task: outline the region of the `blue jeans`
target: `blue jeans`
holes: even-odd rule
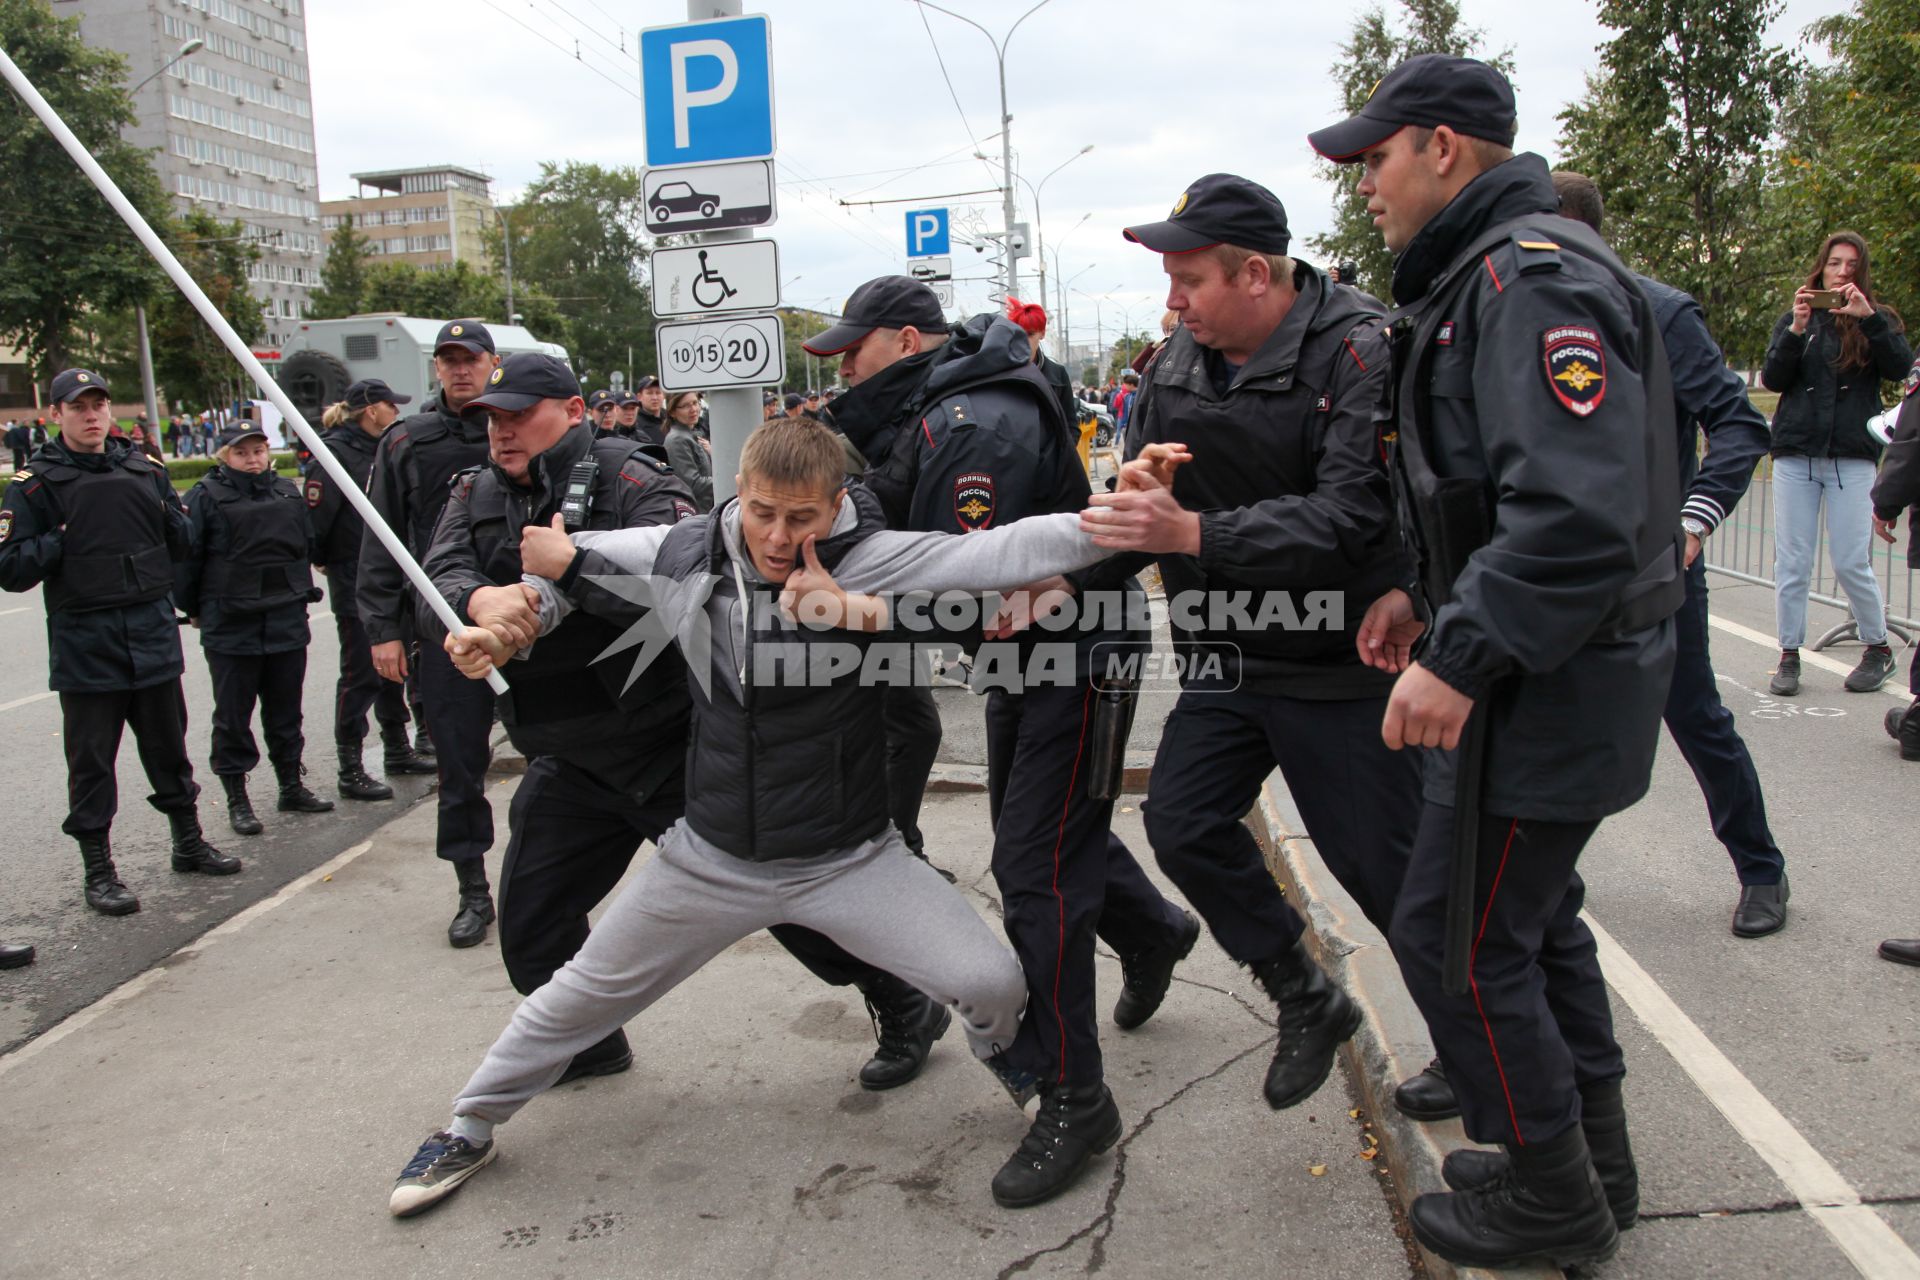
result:
[[[1837,578],[1849,601],[1861,640],[1868,645],[1886,644],[1887,631],[1883,599],[1871,566],[1871,487],[1877,470],[1869,460],[1782,456],[1774,459],[1772,481],[1775,516],[1775,567],[1777,628],[1782,649],[1798,649],[1805,639],[1807,599],[1817,543],[1820,505],[1825,498],[1828,548]]]

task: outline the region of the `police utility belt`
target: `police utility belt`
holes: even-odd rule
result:
[[[1453,585],[1474,552],[1492,541],[1493,501],[1484,477],[1443,477],[1434,470],[1425,445],[1432,418],[1428,371],[1437,333],[1484,257],[1524,232],[1537,232],[1543,214],[1499,224],[1463,253],[1422,299],[1387,316],[1396,377],[1379,428],[1395,434],[1394,487],[1402,532],[1431,612],[1437,612],[1451,597]],[[1672,444],[1653,448],[1652,503],[1638,549],[1641,568],[1588,642],[1616,642],[1672,616],[1684,601],[1684,538],[1679,524],[1680,482],[1677,430]],[[1649,305],[1640,317],[1640,368],[1647,373],[1646,395],[1649,406],[1672,405],[1671,377]],[[1632,297],[1641,297],[1639,287],[1610,257],[1581,242],[1585,227],[1571,223],[1555,232],[1558,245],[1598,264],[1620,279]]]

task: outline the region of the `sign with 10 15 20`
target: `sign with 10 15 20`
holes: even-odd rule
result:
[[[663,386],[667,391],[704,390],[744,386],[778,386],[785,378],[784,334],[780,318],[775,315],[740,315],[693,322],[662,323],[656,326],[658,365]]]

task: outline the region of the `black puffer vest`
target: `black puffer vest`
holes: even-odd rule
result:
[[[64,526],[59,567],[44,582],[45,603],[49,613],[97,611],[163,599],[174,589],[173,563],[166,539],[165,516],[155,477],[159,468],[139,450],[116,450],[110,443],[105,462],[97,467],[40,455],[32,470],[47,485]]]
[[[202,598],[218,600],[227,613],[253,614],[312,600],[314,587],[309,557],[309,524],[302,494],[294,483],[269,472],[259,476],[237,474],[222,466],[210,471],[201,482],[217,508],[227,534],[224,553],[206,558],[201,587]]]
[[[749,581],[745,634],[738,582],[724,542],[724,509],[705,519],[680,522],[667,537],[656,560],[656,574],[682,580],[710,573],[716,580],[705,612],[713,621],[711,655],[688,653],[688,662],[710,662],[710,693],[695,692],[686,777],[689,823],[700,835],[736,857],[755,862],[816,857],[859,844],[880,834],[889,822],[885,781],[885,734],[882,690],[861,685],[861,668],[873,637],[845,631],[809,629],[783,621],[777,609],[779,587]],[[852,485],[847,493],[860,518],[856,528],[816,543],[816,554],[830,573],[857,544],[886,527],[879,501],[864,486]],[[827,679],[828,666],[845,669]]]

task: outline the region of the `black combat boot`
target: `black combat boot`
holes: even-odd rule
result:
[[[258,835],[264,830],[263,825],[253,810],[246,786],[246,774],[234,775],[220,775],[220,780],[226,795],[229,823],[235,833],[244,836]]]
[[[1113,1019],[1118,1029],[1131,1031],[1142,1025],[1155,1013],[1167,994],[1175,966],[1190,954],[1200,935],[1200,922],[1191,912],[1181,911],[1182,923],[1174,938],[1166,945],[1120,955],[1123,977],[1123,989],[1114,1009]]]
[[[1413,1119],[1425,1122],[1439,1121],[1459,1115],[1459,1108],[1454,1089],[1440,1060],[1436,1056],[1420,1073],[1399,1084],[1394,1095],[1395,1106],[1403,1114]]]
[[[448,941],[454,948],[469,948],[485,939],[487,928],[495,919],[495,909],[489,893],[489,886],[483,860],[479,858],[457,860],[454,864],[459,883],[459,908],[447,931]]]
[[[1602,1262],[1616,1252],[1620,1234],[1589,1152],[1582,1125],[1576,1124],[1551,1141],[1507,1148],[1509,1168],[1495,1183],[1475,1190],[1422,1195],[1413,1202],[1408,1215],[1415,1236],[1424,1247],[1457,1266],[1500,1268],[1538,1261],[1564,1269]]]
[[[1122,1137],[1123,1125],[1118,1108],[1103,1081],[1084,1085],[1042,1084],[1040,1110],[1019,1147],[993,1178],[991,1188],[995,1203],[1008,1208],[1028,1207],[1048,1200],[1070,1187],[1094,1156],[1109,1150]]]
[[[196,810],[167,813],[173,840],[171,864],[175,871],[224,876],[238,873],[243,865],[240,859],[224,854],[205,840]]]
[[[1618,1230],[1624,1232],[1636,1226],[1639,1203],[1637,1173],[1628,1136],[1620,1081],[1616,1080],[1583,1087],[1581,1126]],[[1443,1178],[1448,1186],[1463,1192],[1491,1187],[1505,1175],[1511,1163],[1504,1152],[1465,1148],[1449,1152],[1442,1165]]]
[[[0,943],[0,969],[9,969],[25,967],[33,963],[36,956],[36,949],[32,945]]]
[[[1899,741],[1901,759],[1907,761],[1920,761],[1920,697],[1916,697],[1907,709],[1894,708],[1887,711],[1884,718],[1884,726],[1889,736]]]
[[[1360,1011],[1308,956],[1303,944],[1298,940],[1278,958],[1252,965],[1253,976],[1278,1006],[1278,1044],[1263,1087],[1267,1101],[1276,1110],[1288,1108],[1310,1097],[1328,1077],[1338,1045],[1353,1036],[1360,1023]]]
[[[338,790],[344,799],[368,801],[390,800],[394,795],[393,789],[384,782],[370,776],[364,769],[362,744],[341,742],[337,744],[339,763]]]
[[[103,914],[114,916],[131,914],[140,911],[139,901],[119,880],[112,859],[108,833],[104,831],[97,834],[76,836],[82,854],[85,877],[85,900],[91,908]]]
[[[429,765],[437,766],[437,751],[423,716],[416,716],[413,746],[414,753]]]
[[[879,1043],[873,1058],[860,1069],[858,1079],[863,1088],[873,1091],[891,1089],[913,1080],[921,1072],[933,1044],[950,1027],[951,1013],[946,1006],[935,1003],[914,987],[892,976],[884,974],[860,987]]]
[[[303,782],[304,766],[297,761],[284,764],[276,763],[274,767],[279,786],[278,809],[283,812],[319,813],[331,812],[335,807],[333,802],[317,796]]]
[[[382,726],[381,733],[384,750],[383,767],[388,776],[409,775],[425,775],[437,773],[437,764],[433,756],[420,754],[408,740],[407,727],[403,724],[395,727]]]

